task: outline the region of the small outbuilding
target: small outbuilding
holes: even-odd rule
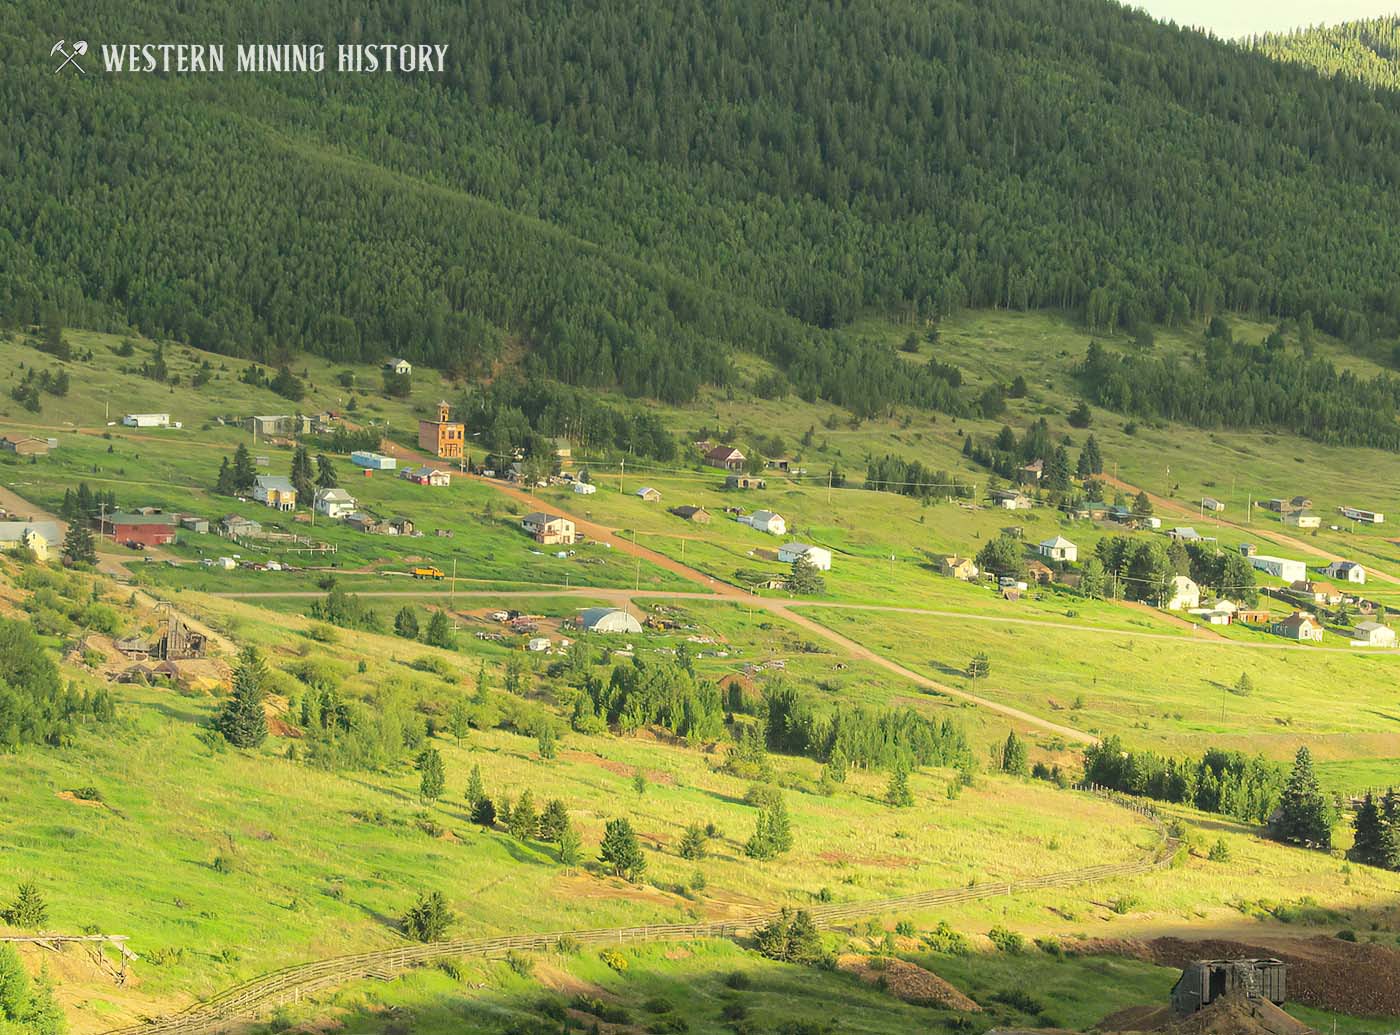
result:
[[[684,520],[700,524],[708,524],[711,519],[709,514],[704,508],[691,505],[683,505],[671,508],[670,513]]]
[[[638,489],[635,495],[646,502],[660,502],[662,498],[661,492],[653,487],[648,486]]]
[[[1228,960],[1220,959],[1194,961],[1185,968],[1171,991],[1171,1005],[1174,1013],[1182,1017],[1194,1014],[1223,996],[1235,994],[1250,998],[1266,1000],[1276,1006],[1284,1005],[1286,990],[1286,967],[1282,960],[1273,958]]]
[[[1042,556],[1055,561],[1073,563],[1077,561],[1077,546],[1066,538],[1058,535],[1037,544],[1037,550]]]
[[[1353,630],[1353,638],[1354,642],[1374,647],[1381,647],[1390,648],[1396,646],[1396,633],[1386,625],[1373,621],[1366,621],[1357,624]]]
[[[585,609],[580,615],[579,624],[584,631],[597,633],[640,634],[642,630],[641,622],[628,612],[618,608],[598,607]]]

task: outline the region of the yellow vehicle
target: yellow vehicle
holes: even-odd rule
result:
[[[429,566],[420,566],[412,569],[411,572],[412,576],[417,579],[429,578],[437,580],[442,580],[445,576],[443,571],[435,567]]]

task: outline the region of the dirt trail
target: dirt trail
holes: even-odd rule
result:
[[[1283,532],[1239,522],[1213,515],[1203,516],[1198,509],[1194,509],[1176,500],[1147,492],[1148,497],[1158,511],[1166,511],[1177,516],[1191,519],[1192,525],[1222,527],[1230,528],[1256,538],[1266,539],[1278,545],[1304,553],[1329,562],[1345,560],[1342,556]],[[1139,487],[1113,476],[1102,475],[1103,481],[1127,494],[1135,495],[1140,491]],[[1394,585],[1400,585],[1400,578],[1367,565],[1366,570],[1368,577]]]

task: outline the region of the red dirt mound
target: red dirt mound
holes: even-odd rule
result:
[[[897,958],[885,958],[878,970],[871,957],[854,954],[845,954],[838,957],[836,963],[838,969],[853,974],[867,984],[878,984],[883,978],[883,987],[890,994],[906,1002],[968,1012],[981,1012],[981,1007],[952,985],[937,975],[913,963]]]

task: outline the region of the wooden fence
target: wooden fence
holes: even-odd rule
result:
[[[733,938],[767,924],[780,914],[776,909],[732,920],[553,932],[481,938],[454,939],[327,958],[278,970],[224,990],[182,1012],[103,1033],[107,1035],[205,1035],[237,1018],[251,1016],[315,992],[365,978],[388,980],[409,968],[460,956],[498,957],[512,951],[548,951],[570,941],[586,947],[714,938]],[[1138,875],[1169,866],[1178,846],[1176,840],[1167,836],[1159,815],[1151,805],[1098,787],[1082,787],[1150,819],[1165,835],[1152,855],[1135,861],[1089,867],[1020,880],[929,891],[883,899],[804,907],[818,927],[828,927],[854,919]]]

